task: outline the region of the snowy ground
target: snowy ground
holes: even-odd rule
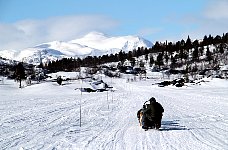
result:
[[[37,84],[20,89],[18,88],[18,84],[11,80],[5,80],[4,84],[0,82],[0,149],[22,149],[42,149],[46,150],[63,149],[67,149],[118,150],[190,150],[199,150],[203,149],[208,150],[224,150],[228,148],[228,81],[217,79],[206,79],[210,82],[202,82],[201,85],[191,85],[179,88],[171,86],[167,87],[159,87],[153,84],[160,81],[157,79],[151,79],[144,81],[126,82],[126,79],[118,79],[102,78],[110,85],[116,88],[116,92],[84,93],[74,89],[82,86],[80,81],[64,82],[66,85],[60,86],[53,82],[48,82]],[[141,108],[144,102],[153,96],[163,105],[165,112],[163,116],[161,131],[151,130],[145,131],[140,128],[136,116],[137,111]],[[81,107],[81,128],[80,125],[80,103]]]

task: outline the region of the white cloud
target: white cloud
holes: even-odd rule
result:
[[[221,19],[228,19],[228,1],[226,0],[211,0],[205,9],[204,15],[206,15],[204,16],[210,19],[220,20]]]
[[[181,27],[183,31],[175,36],[174,36],[168,39],[180,40],[181,38],[186,39],[187,39],[188,34],[192,40],[197,39],[201,39],[206,35],[208,36],[210,33],[212,36],[221,35],[224,33],[228,32],[228,5],[228,1],[226,0],[208,0],[205,4],[200,13],[196,14],[184,14],[182,18],[176,20],[176,23]]]
[[[46,42],[57,40],[63,40],[61,41],[71,40],[79,37],[89,32],[94,30],[104,32],[109,31],[117,26],[118,22],[112,19],[105,16],[99,15],[79,15],[77,16],[67,16],[50,18],[45,20],[24,20],[11,24],[0,24],[0,50],[9,49],[15,49],[17,50],[25,48],[36,45],[41,43]]]
[[[153,36],[153,35],[162,31],[162,28],[144,28],[139,30],[137,35],[139,35],[143,37],[149,36]]]
[[[228,16],[228,1],[226,0],[209,0],[208,4],[205,7],[202,12],[203,13],[198,16],[200,17],[196,17],[195,21],[198,27],[196,30],[192,31],[192,35],[193,34],[198,38],[203,38],[204,35],[208,35],[210,34],[214,36],[218,35],[222,35],[222,34],[227,32],[228,30],[228,20],[227,22]]]

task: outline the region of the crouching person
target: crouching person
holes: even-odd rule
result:
[[[149,114],[147,114],[148,112],[146,105],[143,105],[143,108],[141,109],[137,112],[137,116],[139,123],[142,128],[147,130],[147,129],[151,128],[155,128],[155,125],[153,120],[151,120],[151,118]]]
[[[139,121],[140,125],[143,129],[147,129],[146,130],[150,128],[151,129],[156,128],[154,129],[159,129],[161,126],[161,122],[164,110],[161,104],[155,101],[157,100],[153,97],[144,103],[143,108],[138,111],[137,113],[137,117]],[[149,100],[150,104],[146,104]]]
[[[155,101],[157,100],[153,97],[149,100],[150,102],[151,103],[146,105],[146,109],[144,111],[145,116],[149,121],[150,126],[149,124],[150,129],[151,128],[154,128],[159,129],[161,126],[161,122],[164,110],[161,104]]]

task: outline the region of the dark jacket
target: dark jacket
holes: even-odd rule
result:
[[[145,111],[143,112],[149,117],[147,118],[152,117],[162,117],[162,112],[163,114],[164,110],[161,104],[157,102],[153,102],[149,104],[147,104],[147,107]]]

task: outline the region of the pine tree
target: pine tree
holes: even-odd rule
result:
[[[141,59],[139,65],[139,66],[143,68],[145,65],[145,64]]]
[[[208,45],[207,48],[206,54],[207,58],[207,62],[208,60],[210,64],[211,59],[212,61],[213,59],[212,55],[211,50],[210,52]]]
[[[199,53],[198,48],[195,48],[193,51],[192,55],[192,59],[195,61],[199,60]]]
[[[136,61],[134,57],[133,56],[130,60],[131,66],[134,67],[136,62]]]
[[[157,59],[156,63],[159,67],[159,70],[163,64],[164,66],[163,59],[163,54],[161,53],[159,53],[157,57]]]
[[[14,73],[16,81],[18,81],[20,84],[19,83],[19,88],[23,87],[21,86],[21,81],[26,79],[25,73],[25,69],[22,63],[18,63],[18,65],[16,67],[15,73]]]
[[[192,43],[190,37],[188,35],[188,37],[185,44],[185,49],[188,50],[192,47]]]
[[[154,63],[154,59],[152,53],[150,56],[150,61],[149,62],[151,68]]]
[[[194,61],[198,61],[199,59],[199,44],[198,40],[195,40],[193,43],[193,45],[194,49],[192,54],[192,58]]]
[[[202,45],[205,46],[209,45],[208,42],[208,38],[205,34],[203,41],[202,40]]]
[[[219,51],[222,55],[224,52],[224,50],[222,42],[219,46]]]
[[[147,63],[148,60],[148,54],[145,54],[145,59]]]
[[[168,65],[169,58],[168,54],[167,50],[164,57],[165,57],[166,64]]]
[[[136,53],[136,56],[137,58],[142,55],[141,48],[139,46],[138,49]]]

